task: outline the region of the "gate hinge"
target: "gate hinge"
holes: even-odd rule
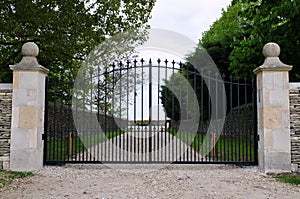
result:
[[[258,135],[257,133],[256,140],[257,141],[261,140],[260,139],[259,133]]]
[[[45,140],[45,136],[46,138],[45,134],[42,134],[42,140]]]

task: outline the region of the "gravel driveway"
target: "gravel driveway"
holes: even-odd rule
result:
[[[293,186],[277,182],[272,178],[259,173],[256,168],[242,168],[226,165],[168,165],[161,169],[152,171],[149,166],[127,169],[126,165],[120,165],[120,169],[113,169],[104,165],[68,165],[60,167],[46,167],[37,172],[35,176],[17,181],[12,184],[5,190],[1,192],[0,198],[78,198],[92,198],[90,199],[103,198],[252,198],[268,198],[293,199],[300,198],[300,187]]]

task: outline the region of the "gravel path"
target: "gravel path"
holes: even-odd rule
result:
[[[104,165],[67,165],[62,167],[46,167],[37,172],[35,176],[17,181],[13,183],[6,189],[0,193],[0,198],[73,198],[92,198],[90,199],[103,198],[260,198],[258,199],[268,198],[293,199],[300,198],[300,187],[293,186],[277,182],[272,178],[259,173],[256,168],[242,168],[230,166],[218,165],[169,165],[159,170],[151,171],[150,166],[142,166],[135,168],[127,169],[126,165],[119,165],[124,169],[112,169]]]

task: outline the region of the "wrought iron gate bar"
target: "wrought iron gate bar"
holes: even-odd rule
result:
[[[247,78],[235,78],[230,75],[222,74],[221,79],[219,74],[204,68],[198,69],[187,63],[163,61],[159,59],[146,61],[143,59],[130,61],[114,63],[106,67],[99,67],[82,72],[82,79],[76,81],[76,87],[72,79],[63,77],[47,80],[46,88],[48,92],[46,98],[44,146],[44,164],[84,163],[102,163],[143,164],[150,163],[167,164],[172,163],[189,164],[193,163],[204,164],[245,164],[253,165],[257,164],[257,145],[256,102],[255,81]],[[226,117],[224,127],[219,136],[216,132],[208,132],[211,117],[220,118],[220,113],[226,111]],[[199,120],[193,119],[192,123],[198,126],[196,131],[180,130],[180,126],[191,117],[194,118],[199,108]],[[217,99],[225,95],[227,100],[220,104],[213,104],[210,95],[214,95]],[[209,138],[209,144],[203,145],[205,138]],[[218,88],[224,84],[225,93]],[[202,152],[212,149],[208,154]],[[191,86],[193,93],[188,92]]]

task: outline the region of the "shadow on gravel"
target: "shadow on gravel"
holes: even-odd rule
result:
[[[151,170],[203,170],[228,170],[236,168],[252,168],[256,169],[258,167],[242,167],[234,165],[227,165],[205,164],[164,164],[166,165],[158,164],[112,164],[114,165],[108,164],[67,164],[62,167],[77,169],[90,169],[111,170],[120,170],[124,171],[129,170],[146,170],[144,171]]]

